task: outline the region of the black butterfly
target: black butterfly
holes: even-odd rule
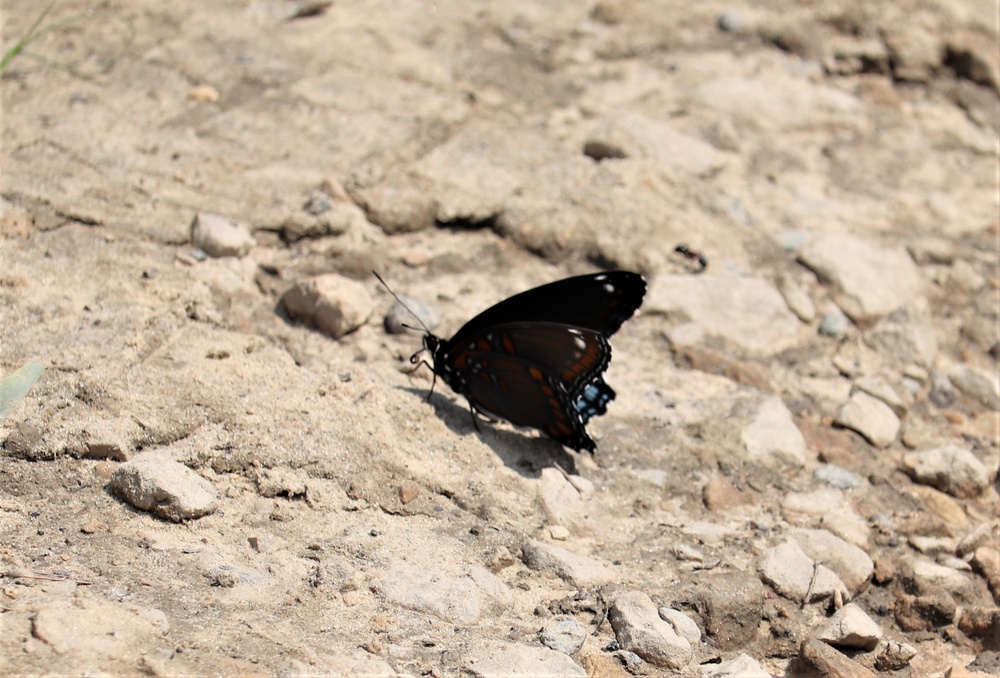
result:
[[[624,270],[573,277],[537,287],[502,301],[470,320],[448,341],[427,332],[422,341],[432,356],[434,377],[440,376],[454,391],[466,397],[473,412],[508,421],[514,425],[534,428],[571,449],[594,451],[597,446],[584,427],[591,418],[603,414],[616,393],[602,379],[611,359],[610,337],[636,312],[646,292],[646,283],[641,275]],[[416,364],[419,352],[410,359]]]

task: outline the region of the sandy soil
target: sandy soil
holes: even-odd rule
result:
[[[0,429],[0,529],[4,576],[0,600],[0,666],[16,674],[215,674],[530,675],[546,665],[538,630],[569,617],[586,629],[586,640],[555,673],[625,676],[630,655],[609,646],[617,631],[602,616],[618,594],[635,590],[688,615],[704,634],[685,667],[640,666],[647,675],[697,675],[699,667],[747,653],[775,676],[802,665],[804,650],[836,606],[831,598],[800,604],[759,581],[761,557],[798,528],[851,529],[876,571],[852,596],[885,633],[876,651],[844,651],[855,668],[890,675],[939,675],[956,665],[996,671],[1000,639],[997,579],[956,545],[973,533],[988,557],[997,549],[1000,318],[998,9],[995,1],[810,4],[603,2],[294,2],[287,0],[61,2],[46,21],[75,17],[32,42],[4,72],[0,225],[0,376],[34,360],[48,368]],[[447,337],[478,311],[532,285],[601,268],[637,269],[651,281],[645,306],[614,338],[615,360],[606,376],[619,398],[589,427],[599,446],[592,458],[502,424],[472,423],[465,402],[439,383],[428,402],[429,371],[406,374],[420,334],[387,335],[382,323],[392,301],[370,272],[443,315],[437,332]],[[116,468],[148,453],[183,465],[208,482],[215,504],[206,516],[173,522],[132,506],[111,490]],[[359,313],[358,328],[336,339],[289,315],[281,295],[310,276],[334,273],[363,287],[338,299]],[[989,481],[966,493],[916,478],[905,457],[951,443],[973,453]],[[888,386],[900,425],[878,444],[837,422],[843,407],[868,378]],[[198,213],[216,213],[245,226],[254,239],[238,256],[201,256],[190,227]],[[945,563],[964,581],[930,612],[902,574],[913,561]],[[586,557],[586,574],[530,563],[523,548],[534,539]],[[3,49],[25,35],[45,3],[4,1]],[[890,639],[917,649],[901,667],[875,663]],[[839,489],[815,474],[830,464],[850,472],[861,484]],[[680,242],[709,257],[705,272],[673,250]],[[961,622],[967,609],[987,617],[979,626]],[[819,327],[846,320],[831,336]]]

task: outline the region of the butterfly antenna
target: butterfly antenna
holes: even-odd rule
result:
[[[431,331],[417,314],[395,293],[376,271],[371,272],[403,308],[405,309],[415,318],[426,333],[430,334]],[[402,326],[408,329],[420,329],[403,324]]]

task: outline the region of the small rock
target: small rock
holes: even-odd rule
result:
[[[570,655],[580,649],[587,637],[587,631],[580,623],[573,619],[567,619],[552,623],[548,623],[543,629],[540,637],[541,643],[550,649]]]
[[[212,257],[223,257],[227,256],[242,257],[247,254],[256,242],[249,229],[243,224],[223,216],[206,212],[200,212],[195,218],[191,226],[191,234],[192,244]]]
[[[899,419],[890,407],[883,402],[863,392],[856,392],[841,409],[834,421],[836,425],[856,431],[876,447],[882,448],[887,446],[895,440],[899,432],[901,424]]]
[[[742,653],[732,659],[716,664],[698,666],[701,678],[771,678],[771,674],[762,667],[757,660],[746,654]]]
[[[358,282],[336,274],[325,274],[299,281],[282,296],[281,303],[291,316],[316,327],[321,331],[336,339],[356,330],[367,321],[374,309],[373,300],[366,286]]]
[[[818,480],[828,485],[832,488],[843,490],[854,489],[861,487],[864,483],[864,479],[849,470],[830,464],[821,464],[814,472],[814,477]]]
[[[440,324],[441,318],[440,313],[427,303],[412,297],[401,295],[399,299],[395,300],[386,315],[383,322],[385,330],[390,334],[400,334],[410,331],[409,327],[417,326],[421,329],[425,327],[432,330]]]
[[[926,310],[905,307],[885,317],[873,327],[863,333],[862,338],[865,344],[877,352],[890,365],[903,369],[910,365],[918,365],[927,369],[933,365],[938,349],[932,318]]]
[[[866,588],[874,571],[874,563],[864,550],[843,540],[826,530],[797,528],[789,531],[789,536],[794,539],[806,554],[816,562],[822,563],[836,573],[846,586],[851,596],[855,596]]]
[[[954,386],[947,374],[939,370],[932,370],[929,375],[931,386],[928,396],[930,401],[937,407],[941,409],[950,407],[955,403],[957,396]]]
[[[893,640],[889,640],[885,645],[875,660],[875,668],[879,671],[898,671],[909,665],[909,662],[916,656],[917,652],[916,648],[906,643]]]
[[[787,540],[776,547],[767,550],[761,555],[759,566],[762,580],[771,586],[781,595],[796,602],[813,602],[833,597],[839,589],[842,597],[849,597],[846,586],[834,572],[825,566],[817,563],[807,556],[797,543],[792,540]]]
[[[781,503],[781,515],[787,522],[797,525],[812,525],[830,511],[838,510],[847,507],[842,492],[829,488],[823,488],[808,492],[788,492]]]
[[[899,396],[896,392],[884,379],[877,377],[860,377],[854,383],[854,388],[862,392],[872,396],[880,400],[889,406],[897,416],[901,418],[906,415],[907,409]]]
[[[983,576],[986,580],[990,590],[995,597],[1000,597],[1000,552],[995,548],[987,546],[982,546],[976,549],[970,562],[972,568]]]
[[[968,365],[960,364],[948,371],[948,376],[952,384],[965,394],[974,398],[984,405],[995,411],[1000,409],[1000,377],[996,370],[989,371]]]
[[[933,487],[955,497],[966,498],[978,496],[989,486],[989,472],[983,463],[969,450],[953,445],[947,445],[933,449],[904,455],[901,469],[917,482]]]
[[[706,508],[712,511],[717,511],[754,503],[754,495],[747,487],[737,488],[727,477],[716,475],[709,479],[702,490],[702,500]]]
[[[215,88],[206,84],[193,86],[188,92],[188,99],[200,103],[214,103],[219,101],[220,97],[219,91]]]
[[[780,281],[779,290],[790,310],[804,323],[810,323],[816,318],[816,309],[808,293],[804,287],[796,282],[788,278],[785,278]]]
[[[869,650],[873,650],[884,635],[882,629],[857,605],[850,603],[835,612],[817,638],[836,647]]]
[[[976,551],[979,547],[992,545],[992,532],[989,524],[985,523],[980,523],[962,537],[958,543],[955,550],[956,555],[963,557]]]
[[[827,313],[821,320],[818,327],[818,332],[822,335],[836,338],[844,336],[847,332],[850,326],[850,320],[842,312]]]
[[[861,239],[844,233],[831,233],[815,238],[799,252],[800,261],[816,273],[819,278],[832,284],[834,298],[838,306],[855,322],[872,321],[906,304],[920,293],[920,274],[909,254],[900,249],[885,249],[873,246]]]
[[[862,549],[867,548],[870,534],[870,529],[867,521],[856,513],[852,508],[846,506],[842,508],[833,510],[823,515],[820,521],[820,527],[828,531],[849,543]]]
[[[1000,608],[994,607],[972,607],[963,609],[957,624],[961,631],[972,638],[996,638],[1000,632]]]
[[[809,639],[803,643],[798,656],[789,669],[789,675],[816,676],[822,678],[875,678],[875,674],[868,669],[845,656],[829,645],[817,639]]]
[[[804,464],[807,450],[805,438],[794,423],[791,413],[779,397],[775,396],[763,400],[753,419],[742,431],[741,438],[750,459],[768,465],[800,467]]]
[[[615,579],[615,573],[602,563],[587,557],[578,555],[566,549],[535,540],[531,540],[522,546],[523,561],[532,569],[538,571],[549,571],[573,585],[583,588],[593,588],[609,583]]]
[[[954,260],[956,253],[956,245],[952,240],[945,238],[933,236],[916,239],[906,244],[906,249],[917,264],[949,264]]]
[[[634,652],[651,664],[676,670],[685,665],[694,655],[689,641],[677,635],[672,625],[660,619],[656,607],[647,594],[639,592],[628,592],[618,596],[608,611],[608,619],[622,648]]]
[[[481,617],[483,604],[482,590],[470,577],[456,576],[425,563],[405,562],[388,568],[380,579],[373,583],[372,590],[388,603],[412,610],[432,614],[450,624],[469,625],[477,623]]]
[[[693,644],[698,644],[701,640],[701,632],[697,624],[688,616],[682,612],[668,607],[659,607],[658,612],[659,616],[673,627],[675,632],[681,637],[686,639]]]
[[[742,33],[746,26],[746,22],[743,16],[738,10],[724,10],[718,17],[717,26],[721,31],[729,33]]]
[[[949,625],[954,621],[958,607],[953,597],[945,591],[937,591],[930,594],[916,597],[905,595],[898,596],[894,604],[894,611],[896,623],[905,631],[930,631],[936,628]]]
[[[218,503],[217,494],[211,483],[187,467],[162,454],[154,453],[144,453],[123,464],[112,475],[110,486],[115,493],[136,508],[176,522],[208,515],[216,510]]]
[[[921,559],[910,559],[905,563],[901,576],[906,590],[918,596],[925,596],[941,591],[958,596],[963,599],[970,599],[974,597],[972,585],[967,576],[951,568]]]
[[[983,288],[986,284],[986,279],[981,275],[966,261],[961,260],[954,263],[949,273],[949,282],[955,287],[964,292],[976,292]]]
[[[400,502],[404,505],[408,504],[418,497],[421,492],[421,487],[413,483],[403,483],[398,489]]]
[[[955,552],[956,544],[954,539],[949,537],[932,537],[917,535],[910,535],[908,539],[909,544],[920,553],[927,555],[952,554]]]
[[[120,417],[111,419],[104,419],[88,424],[84,433],[85,457],[97,459],[111,459],[117,461],[128,461],[136,447],[136,439],[139,433],[138,427],[131,418]]]
[[[262,533],[248,538],[249,545],[258,553],[267,553],[275,551],[277,540],[274,535],[267,533]]]
[[[967,521],[964,510],[952,497],[929,486],[915,485],[907,489],[907,492],[923,504],[934,514],[951,526],[960,529],[965,527]]]

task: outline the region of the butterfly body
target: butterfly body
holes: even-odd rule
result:
[[[434,375],[439,376],[457,393],[467,398],[473,411],[517,425],[534,428],[572,449],[594,451],[597,447],[584,428],[590,418],[603,414],[616,393],[602,380],[611,358],[610,338],[640,305],[647,285],[641,275],[621,270],[569,278],[535,288],[504,300],[470,320],[448,341],[427,332],[423,344],[432,356]]]

